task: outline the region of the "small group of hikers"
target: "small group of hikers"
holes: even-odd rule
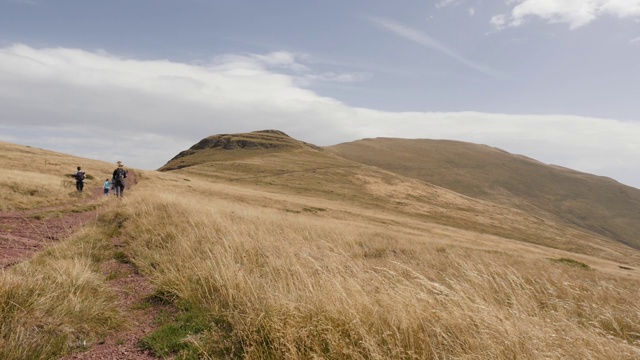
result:
[[[106,179],[103,185],[103,191],[105,196],[109,195],[110,191],[113,190],[116,196],[121,197],[124,195],[125,185],[125,180],[127,176],[128,171],[124,167],[121,161],[117,161],[117,168],[113,172],[111,179]],[[79,165],[74,176],[76,180],[76,187],[77,191],[81,193],[83,191],[85,178],[86,178],[86,174]]]

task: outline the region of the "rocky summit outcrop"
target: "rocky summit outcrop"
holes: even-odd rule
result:
[[[263,130],[248,133],[212,135],[203,139],[188,149],[180,152],[162,167],[158,170],[163,171],[173,170],[195,165],[214,160],[221,155],[220,151],[264,150],[267,151],[281,151],[299,149],[307,149],[319,151],[323,151],[323,149],[317,146],[297,140],[278,130]]]
[[[200,150],[210,148],[214,149],[217,148],[227,150],[242,148],[243,149],[265,149],[287,147],[292,146],[293,139],[283,132],[278,130],[264,130],[246,134],[224,134],[214,135],[201,140],[201,141],[191,147],[190,150]]]

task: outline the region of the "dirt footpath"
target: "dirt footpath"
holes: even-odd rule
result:
[[[80,227],[96,218],[97,214],[96,210],[81,212],[70,212],[71,206],[67,206],[16,212],[0,212],[0,268],[5,268],[29,258],[47,246],[59,240],[69,236]]]
[[[84,352],[78,352],[62,358],[61,360],[97,360],[110,359],[145,360],[157,359],[147,350],[140,349],[140,341],[158,328],[155,319],[162,313],[168,314],[173,312],[169,305],[149,304],[149,298],[154,294],[154,288],[146,278],[140,274],[131,263],[114,260],[109,260],[103,264],[103,274],[118,274],[117,278],[109,281],[110,288],[118,295],[118,304],[127,322],[127,327],[120,332],[111,335],[95,344],[90,344],[90,348]],[[117,248],[122,247],[121,241],[114,237],[113,242]]]
[[[0,212],[0,270],[28,259],[51,244],[68,237],[84,225],[96,220],[100,207],[98,203],[104,197],[102,187],[85,188],[85,194],[77,199],[79,204],[35,209],[27,211]],[[118,295],[118,304],[128,325],[122,332],[114,334],[94,344],[89,344],[89,349],[85,352],[79,352],[65,357],[62,359],[134,359],[138,360],[155,359],[149,352],[140,349],[139,343],[143,337],[148,335],[156,329],[155,320],[160,313],[169,313],[173,311],[169,305],[155,304],[151,306],[142,306],[154,293],[153,285],[129,262],[112,259],[102,264],[102,271],[106,278],[114,274],[118,275],[108,282],[112,291]],[[125,196],[137,182],[135,171],[129,171],[126,185]],[[110,239],[116,249],[125,249],[121,239]],[[109,200],[118,201],[112,191]],[[87,206],[86,211],[82,211],[82,206]]]
[[[84,211],[74,211],[74,205],[41,208],[25,211],[0,212],[0,270],[29,258],[49,245],[57,241],[68,237],[87,223],[96,219],[98,213],[97,208]],[[104,195],[101,187],[87,188],[84,192],[84,196],[78,198],[78,204],[89,206],[98,202]],[[137,182],[135,172],[129,170],[125,195]],[[109,196],[114,198],[113,191]]]

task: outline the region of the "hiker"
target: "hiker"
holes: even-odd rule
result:
[[[74,177],[76,180],[76,187],[77,191],[81,193],[83,190],[85,177],[86,175],[84,171],[82,171],[80,166],[78,166],[76,171],[74,175]]]
[[[125,179],[127,176],[127,171],[124,167],[121,161],[117,161],[118,167],[114,170],[113,175],[113,179],[115,190],[115,196],[122,197],[124,192],[125,186]]]
[[[103,186],[104,195],[107,196],[109,195],[109,192],[111,188],[111,183],[108,178],[107,178],[104,183]]]

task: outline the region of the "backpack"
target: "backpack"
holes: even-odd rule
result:
[[[126,178],[126,172],[124,169],[120,168],[118,168],[117,170],[116,168],[114,179],[115,180],[120,182]]]
[[[81,181],[83,181],[85,178],[85,172],[83,171],[77,171],[75,175],[76,180]]]

